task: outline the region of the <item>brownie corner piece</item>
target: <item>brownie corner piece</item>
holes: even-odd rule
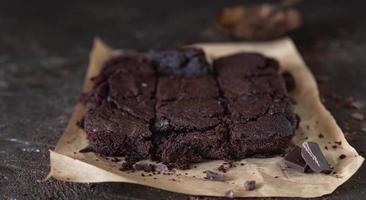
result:
[[[149,138],[150,138],[152,134],[149,129],[148,124],[144,121],[133,118],[127,114],[117,109],[111,104],[107,102],[103,102],[100,106],[92,110],[87,111],[84,120],[84,125],[88,140],[94,151],[95,152],[107,156],[126,156],[140,159],[148,157],[150,149],[152,148],[152,144]]]
[[[175,47],[170,48],[163,48],[156,50],[151,53],[151,57],[152,61],[156,68],[157,72],[161,75],[167,75],[184,76],[188,77],[204,75],[208,73],[210,69],[209,68],[209,64],[206,59],[204,51],[200,49],[192,47],[181,47],[179,48]]]

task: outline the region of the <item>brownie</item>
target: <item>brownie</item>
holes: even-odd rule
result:
[[[286,91],[285,84],[283,80],[276,75],[263,76],[255,77],[240,78],[232,77],[226,77],[220,74],[218,81],[224,94],[228,98],[234,98],[243,95],[254,94],[267,94],[281,96],[287,96]]]
[[[214,67],[220,75],[220,78],[223,78],[229,80],[232,78],[237,78],[252,77],[264,75],[276,75],[279,67],[278,62],[270,58],[267,58],[259,54],[253,53],[239,53],[236,54],[216,59],[213,64]]]
[[[239,159],[240,158],[248,157],[248,156],[261,154],[266,156],[274,154],[282,153],[289,143],[294,133],[293,132],[294,129],[292,124],[287,120],[285,116],[281,114],[277,114],[273,115],[265,114],[256,120],[245,123],[235,123],[230,126],[231,131],[230,140],[231,146],[235,152],[234,156]]]
[[[151,141],[149,138],[153,135],[149,129],[148,124],[141,120],[134,118],[123,112],[120,112],[110,103],[103,101],[100,106],[92,110],[90,110],[86,113],[84,121],[84,127],[87,134],[87,137],[92,148],[96,152],[108,156],[127,156],[141,159],[149,157],[149,152],[152,147]]]
[[[197,130],[203,130],[215,127],[220,123],[220,116],[222,116],[224,112],[224,109],[218,100],[214,99],[184,99],[171,102],[159,102],[156,107],[156,121],[155,126],[156,130],[161,131],[172,131],[187,132]]]
[[[184,76],[188,77],[204,75],[208,73],[209,69],[209,65],[206,59],[205,53],[200,49],[195,48],[191,47],[185,47],[181,48],[163,48],[152,52],[151,57],[152,61],[156,67],[157,72],[161,75],[167,75]]]
[[[184,133],[174,133],[168,137],[165,141],[160,144],[161,148],[161,152],[159,152],[160,157],[162,162],[174,167],[185,169],[189,168],[189,163],[194,163],[201,162],[206,160],[221,159],[225,158],[230,159],[229,156],[230,149],[229,144],[227,141],[227,129],[221,125],[220,125],[213,129],[208,131]]]
[[[86,108],[86,114],[80,122],[80,127],[84,128],[93,151],[102,155],[111,156],[125,156],[128,161],[125,165],[130,167],[135,162],[144,159],[152,159],[170,166],[185,169],[189,168],[190,164],[215,159],[227,160],[234,159],[240,159],[252,156],[269,156],[280,153],[287,147],[293,135],[298,120],[293,112],[292,103],[287,91],[283,77],[278,74],[278,63],[274,60],[255,53],[241,53],[224,57],[214,60],[212,69],[209,65],[202,50],[191,47],[162,49],[152,52],[149,56],[137,53],[118,56],[113,58],[105,64],[99,75],[93,78],[94,84],[92,90],[82,98]]]
[[[167,101],[181,99],[200,99],[219,98],[219,91],[215,81],[214,77],[208,75],[197,77],[177,77],[173,76],[163,77],[160,78],[157,87],[157,100]]]

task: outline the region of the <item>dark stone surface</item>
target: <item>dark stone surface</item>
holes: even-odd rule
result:
[[[88,53],[94,36],[98,35],[114,46],[129,49],[146,50],[163,45],[175,45],[206,41],[229,41],[229,39],[217,34],[212,23],[212,15],[224,5],[235,4],[235,1],[210,1],[206,0],[196,1],[110,1],[106,2],[96,1],[49,1],[3,0],[0,6],[0,182],[0,199],[187,199],[188,196],[130,184],[114,183],[86,184],[66,183],[54,180],[42,182],[49,168],[48,149],[52,149],[65,127],[79,96],[87,63]],[[330,92],[335,92],[343,97],[351,96],[359,100],[366,101],[366,83],[363,79],[366,75],[365,62],[366,40],[365,1],[306,1],[299,7],[304,15],[304,25],[301,30],[291,34],[310,68],[321,82],[319,86],[326,104],[348,136],[351,144],[364,155],[366,145],[365,132],[361,131],[361,122],[351,119],[350,114],[354,111],[338,106],[338,100]],[[364,199],[366,185],[365,178],[366,168],[364,164],[355,175],[325,199]],[[360,112],[366,114],[364,107]]]

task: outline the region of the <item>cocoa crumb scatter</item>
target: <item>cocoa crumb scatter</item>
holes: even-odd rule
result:
[[[320,133],[318,136],[320,138],[324,138],[324,135]]]
[[[328,147],[326,146],[323,148],[326,150],[328,150]]]
[[[341,141],[337,141],[333,143],[336,143],[334,144],[340,145],[343,143]]]
[[[338,146],[336,145],[332,145],[333,150],[334,149],[337,149]]]

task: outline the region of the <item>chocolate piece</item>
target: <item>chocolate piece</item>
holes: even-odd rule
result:
[[[315,172],[321,173],[325,173],[327,174],[331,172],[331,169],[318,144],[314,142],[305,142],[302,144],[301,155],[302,157],[310,168]]]
[[[206,60],[205,53],[200,49],[195,48],[191,47],[186,47],[184,48],[167,48],[158,50],[153,52],[151,56],[153,63],[154,63],[159,74],[164,75],[168,75],[185,76],[189,77],[203,75],[207,74],[209,70],[209,65]]]
[[[295,147],[292,151],[288,152],[283,159],[285,165],[291,168],[297,170],[295,171],[303,172],[303,173],[307,171],[309,167],[304,160],[301,155],[301,148],[299,147]]]
[[[244,187],[246,191],[251,191],[255,189],[256,189],[256,181],[254,180],[247,180],[249,181],[245,181],[244,186]]]
[[[213,181],[225,181],[225,179],[224,175],[211,171],[207,170],[207,171],[202,172],[206,174],[205,180],[206,179]]]

